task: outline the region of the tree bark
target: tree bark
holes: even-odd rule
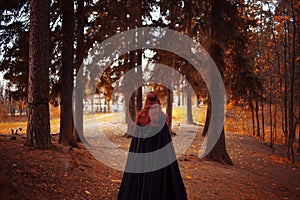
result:
[[[272,99],[270,98],[269,107],[270,124],[270,146],[272,149],[274,144],[274,140],[273,137],[274,139],[273,131],[273,127],[272,123],[273,125],[272,112]],[[270,91],[270,97],[271,97],[271,89]]]
[[[137,88],[136,91],[136,112],[138,112],[142,109],[143,103],[143,87],[141,86]]]
[[[166,111],[167,119],[167,123],[170,128],[171,131],[172,125],[172,121],[173,105],[173,91],[171,91],[171,90],[167,88],[167,104]]]
[[[181,99],[181,88],[178,89],[177,101],[177,105],[178,107],[182,105],[180,104],[181,102],[180,103]],[[177,84],[180,85],[180,84],[181,83]]]
[[[72,108],[73,79],[73,62],[74,58],[73,53],[73,46],[74,36],[73,38],[74,30],[74,0],[64,0],[63,3],[63,18],[62,22],[63,32],[63,39],[62,62],[62,66],[61,89],[61,102],[60,107],[61,105],[60,122],[60,133],[59,142],[65,145],[69,145],[73,147],[78,147],[74,135],[74,126]]]
[[[261,113],[262,123],[262,138],[264,141],[265,137],[265,125],[264,110],[264,103],[262,100],[261,104],[262,114]]]
[[[284,43],[283,47],[284,55],[283,61],[284,71],[284,96],[283,101],[284,119],[284,123],[283,130],[285,137],[285,143],[287,150],[287,154],[288,160],[290,157],[289,153],[288,140],[288,105],[287,101],[288,93],[288,75],[287,70],[288,72],[287,65],[287,49],[288,49],[287,45],[288,39],[287,26],[287,22],[284,22],[285,29],[284,32]],[[285,11],[283,12],[286,12],[286,8],[284,8]],[[284,13],[285,15],[287,14],[285,13]]]
[[[134,129],[134,124],[131,122],[134,122],[136,118],[136,115],[137,109],[141,109],[142,105],[142,90],[141,88],[137,88],[129,98],[128,94],[124,94],[125,96],[125,105],[128,105],[129,107],[128,109],[126,106],[126,115],[125,117],[127,125],[127,130],[125,135],[128,136],[133,135]],[[141,54],[135,51],[130,51],[129,54],[131,68],[137,67],[136,66],[137,64],[141,63]],[[131,81],[129,80],[124,80],[124,84],[133,84],[129,82]],[[139,98],[138,102],[137,99],[137,98]],[[139,105],[136,104],[139,102]],[[140,78],[142,77],[137,77]],[[129,119],[131,118],[132,120]]]
[[[207,133],[210,122],[211,116],[211,102],[210,97],[208,97],[208,101],[206,115],[205,123],[204,128],[202,134],[202,136],[205,136]]]
[[[50,52],[49,48],[50,44],[50,30],[49,26],[50,18],[50,0],[30,0],[30,21],[29,66],[28,96],[28,117],[26,145],[33,146],[39,149],[46,149],[51,146],[50,131],[49,101],[49,80]]]
[[[252,129],[253,127],[252,131],[254,131],[252,133],[255,137],[255,119],[254,110],[254,106],[252,101],[250,98],[250,104],[249,102],[251,112],[252,120]]]
[[[187,92],[187,124],[193,124],[192,110],[192,106],[191,97],[192,99],[191,95],[192,97],[191,92],[191,91],[188,87]]]
[[[220,137],[215,145],[211,151],[206,157],[211,160],[220,162],[226,164],[232,165],[233,164],[231,159],[230,158],[229,154],[227,153],[225,141],[225,137],[224,128],[221,133]]]
[[[295,86],[294,88],[295,82],[295,75],[296,55],[296,24],[295,20],[293,20],[292,25],[293,25],[292,40],[292,61],[290,71],[290,87],[289,94],[290,92],[289,99],[289,147],[291,151],[291,158],[292,164],[295,164],[294,147],[295,133],[296,125],[294,117],[294,113],[295,105],[294,101],[295,95],[294,97],[295,91]],[[293,19],[295,19],[294,6],[292,3],[290,3],[292,14]]]
[[[76,75],[77,73],[76,78],[77,78],[76,83],[76,93],[77,91],[75,102],[75,115],[76,129],[75,131],[76,141],[79,142],[81,141],[79,135],[79,134],[83,134],[83,108],[84,88],[83,73],[83,69],[81,66],[83,62],[84,54],[84,1],[82,0],[77,0],[77,4],[78,4],[76,16],[77,16],[77,29],[76,33],[77,37],[76,60],[75,59]],[[82,139],[83,135],[81,135]]]
[[[135,102],[136,92],[134,92],[131,96],[130,98],[125,96],[125,103],[127,100],[128,104],[126,102],[125,105],[129,105],[128,109],[128,111],[126,107],[126,116],[127,130],[125,135],[128,136],[129,136],[133,135],[135,130],[134,129],[134,122],[136,117]],[[126,93],[125,95],[127,95]]]
[[[224,59],[224,51],[221,47],[224,39],[222,38],[222,34],[220,34],[220,29],[225,26],[224,25],[224,9],[226,1],[227,0],[212,0],[212,11],[211,36],[212,42],[210,46],[210,54],[213,59],[215,62],[219,70],[222,77],[224,77],[224,66],[225,68]],[[232,164],[232,162],[227,152],[225,143],[225,139],[224,126],[223,129],[219,138],[216,144],[206,157],[209,159],[219,162],[230,164]]]
[[[143,49],[138,49],[138,50],[131,52],[130,53],[131,58],[131,63],[132,67],[136,67],[137,69],[137,73],[136,71],[137,77],[138,79],[142,80],[143,78],[142,66],[142,61]],[[141,28],[142,26],[142,21],[143,5],[142,1],[137,1],[135,0],[131,3],[134,4],[135,10],[135,14],[131,16],[135,16],[134,23],[133,22],[134,27],[132,28]],[[143,103],[143,89],[142,85],[141,87],[137,86],[135,94],[136,96],[135,101],[136,99],[135,106],[135,110],[136,114],[138,112],[142,109]],[[136,35],[135,39],[134,44],[136,47],[136,43],[140,42],[139,39],[140,35]]]
[[[142,68],[141,63],[142,65],[142,51],[141,49],[136,51],[138,52],[135,55],[134,63],[136,63],[137,71],[137,78],[141,80],[143,79],[143,75]],[[141,86],[136,89],[136,112],[138,112],[142,109],[143,103],[143,87]]]
[[[259,114],[259,103],[257,99],[255,101],[255,106],[256,118],[257,128],[257,132],[256,136],[258,136],[259,138],[260,134],[260,129]]]

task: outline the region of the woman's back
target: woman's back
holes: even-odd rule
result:
[[[133,156],[128,158],[126,165],[127,169],[131,168],[134,169],[139,168],[139,172],[135,172],[131,170],[127,170],[124,173],[117,200],[183,200],[188,199],[180,173],[174,150],[168,125],[166,123],[166,117],[162,110],[158,99],[156,93],[149,93],[147,97],[145,105],[142,111],[138,115],[136,121],[136,125],[143,128],[136,128],[135,136],[132,139],[129,151]],[[141,154],[154,153],[154,156],[149,159],[142,159]],[[155,167],[162,164],[163,166],[158,169]],[[168,165],[168,160],[175,160]],[[156,152],[163,152],[161,153],[155,153]],[[168,145],[169,149],[166,148]]]

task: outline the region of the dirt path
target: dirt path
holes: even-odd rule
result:
[[[24,146],[25,136],[17,136],[17,140],[10,140],[8,135],[0,135],[0,199],[100,199],[115,200],[117,195],[122,173],[106,166],[92,156],[82,145],[80,149],[71,149],[57,144],[57,135],[52,138],[54,144],[53,149],[44,151]],[[190,149],[179,160],[182,175],[187,191],[190,200],[205,199],[300,199],[300,169],[299,156],[296,165],[288,164],[282,147],[276,145],[273,150],[258,139],[244,135],[226,133],[227,144],[227,148],[234,164],[233,166],[228,166],[198,158],[198,149],[202,139],[198,136],[192,144]],[[124,148],[128,146],[130,139],[117,134],[114,134],[109,137],[117,143],[123,144]]]

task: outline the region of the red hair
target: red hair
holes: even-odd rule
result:
[[[136,120],[136,124],[140,126],[147,126],[151,122],[150,118],[149,113],[150,108],[159,107],[160,111],[161,110],[160,105],[160,101],[159,101],[157,93],[153,91],[152,91],[148,93],[146,99],[145,104],[143,108],[137,115]],[[152,117],[152,121],[156,119]]]

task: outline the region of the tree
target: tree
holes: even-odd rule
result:
[[[5,70],[4,78],[9,81],[10,86],[14,89],[9,91],[10,96],[14,101],[18,101],[20,106],[20,114],[22,114],[22,104],[26,103],[27,98],[28,90],[27,92],[28,84],[29,62],[29,49],[28,45],[29,41],[29,31],[20,30],[18,33],[19,37],[15,41],[15,45],[11,48],[6,51],[3,56],[3,60],[1,64],[0,71],[1,69]]]
[[[210,43],[201,43],[203,46],[208,48],[211,55],[217,65],[222,76],[224,77],[224,71],[225,67],[224,60],[224,48],[225,38],[221,38],[223,33],[220,33],[220,27],[224,27],[224,17],[226,1],[218,0],[214,0],[201,3],[194,1],[178,1],[174,4],[172,9],[170,4],[164,5],[162,10],[170,14],[166,14],[170,20],[169,28],[170,27],[186,34],[191,37],[199,39],[203,36],[204,38],[209,33],[204,30],[211,30],[211,36],[209,39]],[[224,128],[218,141],[211,152],[209,153],[207,157],[214,160],[230,164],[232,163],[230,158],[227,152],[225,142]],[[182,68],[181,73],[186,74],[186,77],[189,81],[195,79],[192,75],[187,72],[190,69],[188,65],[184,65]],[[194,86],[197,84],[192,81],[192,85]],[[209,123],[209,118],[206,119],[206,123]],[[210,112],[208,111],[208,118]],[[210,16],[208,12],[208,11],[210,11]],[[208,8],[211,6],[211,9]],[[171,10],[172,12],[167,11]],[[200,17],[198,16],[203,15]],[[196,92],[200,93],[199,91]]]
[[[225,4],[224,0],[212,0],[212,8],[211,12],[212,16],[211,27],[211,38],[212,42],[210,48],[210,54],[213,59],[215,62],[222,76],[223,75],[224,77],[224,59],[223,54],[224,56],[224,51],[221,46],[224,41],[220,33],[220,28],[224,27],[224,8]],[[225,138],[224,127],[217,142],[213,148],[208,154],[206,157],[212,160],[221,162],[229,164],[233,164],[227,152],[225,142]]]
[[[269,103],[269,118],[270,130],[269,134],[271,147],[275,145],[278,129],[277,121],[281,121],[281,131],[285,137],[285,142],[287,153],[287,157],[294,163],[294,150],[295,132],[299,122],[299,90],[295,89],[299,87],[299,71],[297,70],[299,65],[299,21],[299,10],[300,4],[295,1],[282,1],[278,2],[266,2],[260,6],[267,6],[268,10],[263,11],[262,7],[259,16],[264,16],[264,20],[261,20],[260,25],[260,31],[257,32],[257,38],[259,38],[260,44],[259,53],[257,57],[257,65],[262,65],[263,71],[265,71],[264,78],[267,80],[265,86],[268,93],[266,97]]]
[[[192,96],[192,92],[190,88],[188,88],[187,91],[187,123],[189,124],[193,124],[192,109],[192,104],[191,100]]]
[[[7,90],[11,100],[18,103],[19,105],[20,114],[22,114],[23,106],[27,100],[28,90],[27,92],[28,84],[29,62],[29,26],[27,22],[29,21],[29,2],[21,0],[22,1],[13,1],[2,3],[0,5],[0,19],[1,23],[0,28],[0,47],[1,51],[0,64],[0,71],[4,71],[4,79],[6,79],[11,87]]]
[[[4,53],[1,59],[0,71],[4,71],[5,75],[4,78],[8,80],[15,90],[11,93],[14,99],[18,99],[25,102],[27,98],[28,79],[29,67],[29,49],[28,45],[29,35],[29,1],[25,0],[17,1],[13,0],[2,4],[0,4],[0,19],[1,23],[0,30],[0,48]],[[61,42],[61,27],[60,23],[54,23],[60,20],[61,10],[61,3],[58,1],[52,1],[50,9],[50,45],[49,50],[54,53],[50,53],[50,80],[49,78],[50,86],[50,103],[56,106],[58,105],[57,101],[59,92],[58,78],[60,73],[61,61],[61,48],[60,50]]]
[[[171,89],[167,88],[166,91],[167,89],[167,99],[166,114],[168,116],[167,120],[166,124],[167,123],[171,130],[172,126],[172,122],[173,110],[173,91]]]
[[[75,117],[76,127],[76,139],[77,141],[81,141],[78,135],[83,133],[83,108],[84,90],[83,71],[83,67],[81,67],[81,66],[83,62],[85,50],[84,52],[84,22],[85,18],[84,7],[84,0],[77,0],[77,10],[76,14],[77,20],[76,41],[77,39],[76,56],[75,64],[76,72],[76,78],[77,76],[76,85],[77,89],[76,90],[77,94],[76,95],[74,112],[75,114],[74,119]]]
[[[61,102],[60,107],[61,105],[60,120],[60,133],[59,142],[65,145],[69,145],[73,147],[78,147],[74,135],[74,125],[73,118],[72,105],[73,79],[73,63],[74,57],[73,53],[74,31],[74,0],[65,0],[63,3],[63,19],[62,23],[63,31],[63,38],[62,61],[62,65],[61,88]]]
[[[34,146],[40,149],[45,149],[51,147],[50,131],[49,108],[49,78],[50,54],[49,48],[50,36],[49,21],[50,17],[49,14],[50,0],[30,0],[30,23],[29,56],[29,67],[28,102],[28,117],[27,134],[26,145]]]

